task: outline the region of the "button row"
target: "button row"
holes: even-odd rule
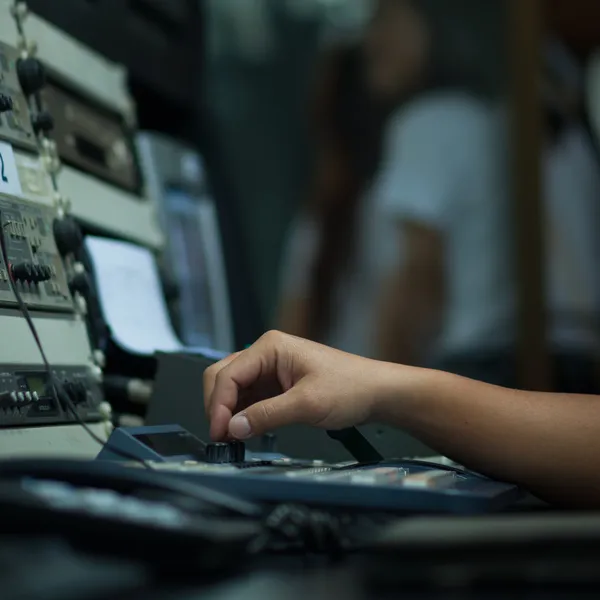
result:
[[[10,221],[4,225],[11,237],[21,239],[26,237],[26,233],[24,224],[18,221]]]
[[[39,401],[39,396],[37,392],[28,392],[30,391],[22,392],[16,392],[12,391],[10,395],[11,399],[14,403],[37,402]]]

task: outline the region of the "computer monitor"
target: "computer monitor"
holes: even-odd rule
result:
[[[202,162],[198,154],[176,141],[160,134],[145,132],[138,135],[137,142],[141,166],[147,187],[147,194],[156,207],[166,239],[162,260],[163,271],[177,290],[176,299],[177,328],[184,343],[189,346],[211,348],[227,352],[234,350],[231,314],[225,266],[222,249],[217,212],[214,201],[207,192]]]

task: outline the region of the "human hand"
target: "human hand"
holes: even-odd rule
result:
[[[372,419],[376,403],[389,386],[390,365],[352,355],[306,340],[278,332],[269,332],[261,337],[253,346],[209,367],[204,374],[205,409],[211,424],[211,438],[217,441],[229,438],[246,439],[289,424],[303,424],[334,430],[365,423]]]

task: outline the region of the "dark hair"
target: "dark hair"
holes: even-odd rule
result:
[[[307,335],[313,340],[322,340],[326,334],[330,321],[334,289],[345,268],[349,266],[355,243],[358,223],[357,214],[362,193],[374,175],[379,163],[384,117],[383,113],[370,98],[363,80],[362,57],[361,49],[357,46],[339,49],[335,54],[331,63],[328,81],[323,83],[330,93],[320,98],[318,125],[322,128],[316,137],[325,138],[338,154],[338,158],[345,167],[335,188],[318,189],[313,193],[311,212],[320,229],[320,243],[311,275],[309,292],[310,306]]]
[[[353,257],[358,227],[358,212],[362,196],[376,173],[380,160],[384,125],[391,108],[379,105],[370,97],[363,76],[361,48],[357,45],[340,52],[335,63],[331,64],[333,74],[328,83],[329,94],[321,107],[321,125],[329,137],[333,137],[346,168],[345,177],[336,190],[317,190],[313,197],[313,214],[320,228],[320,244],[312,273],[309,293],[310,307],[308,318],[309,338],[323,341],[331,322],[335,287]],[[448,20],[447,11],[442,10],[447,4],[447,0],[412,0],[416,9],[423,14],[431,30],[432,44],[427,83],[418,93],[444,88],[462,89],[483,94],[485,86],[484,79],[476,67],[476,44],[466,24],[458,17]]]

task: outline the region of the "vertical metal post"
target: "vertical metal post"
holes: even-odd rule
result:
[[[517,346],[520,384],[523,389],[550,390],[550,370],[546,339],[545,266],[544,221],[541,171],[541,157],[543,145],[543,122],[541,106],[541,68],[544,22],[544,3],[540,0],[508,0],[510,91],[512,102],[512,136],[511,159],[513,184],[516,271],[518,288],[518,335]]]

